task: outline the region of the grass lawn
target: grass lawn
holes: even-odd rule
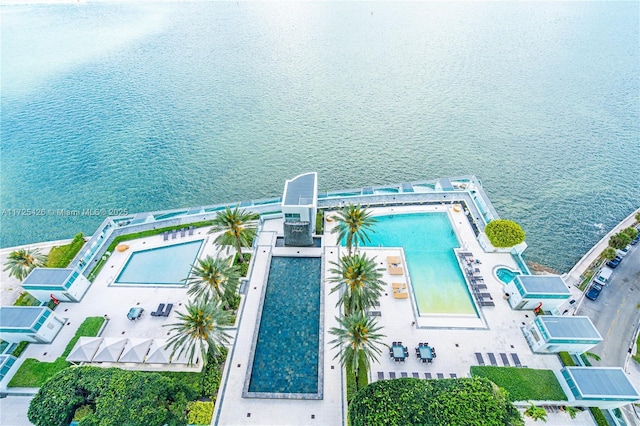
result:
[[[48,254],[47,259],[46,266],[52,268],[66,268],[77,254],[81,250],[85,243],[82,233],[78,233],[74,238],[72,242],[66,245],[53,247]]]
[[[73,338],[71,339],[62,355],[53,362],[42,362],[36,359],[30,358],[26,359],[20,367],[7,386],[8,387],[41,387],[49,378],[71,365],[65,359],[73,348],[80,337],[85,336],[91,337],[96,336],[102,325],[105,321],[103,317],[88,317],[80,326]]]
[[[633,359],[638,363],[640,363],[640,333],[637,338],[637,353],[634,355],[632,355]]]
[[[549,370],[539,370],[526,368],[506,367],[480,366],[472,366],[471,371],[472,375],[486,378],[508,391],[510,401],[544,400],[561,401],[567,400],[567,397],[563,391],[553,371]]]

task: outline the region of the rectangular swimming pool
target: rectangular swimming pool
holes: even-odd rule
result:
[[[320,353],[321,257],[286,257],[272,256],[263,302],[259,326],[250,365],[248,388],[245,384],[244,396],[264,398],[285,398],[318,399],[321,394],[321,379],[319,373]]]
[[[376,232],[368,233],[372,241],[365,246],[403,247],[407,263],[419,315],[440,314],[471,315],[478,318],[478,313],[455,255],[453,249],[459,247],[457,237],[446,213],[408,213],[382,216],[374,216],[378,221],[373,228]]]
[[[127,285],[184,285],[202,245],[203,240],[199,240],[133,252],[116,279],[114,284]]]

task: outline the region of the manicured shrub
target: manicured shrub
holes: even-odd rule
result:
[[[208,357],[208,361],[202,373],[202,396],[208,397],[212,400],[216,400],[217,393],[221,382],[222,372],[227,355],[227,351],[226,347],[222,347],[219,354],[217,356],[209,353]]]
[[[40,306],[41,302],[29,293],[25,291],[17,298],[13,305],[14,306]]]
[[[469,378],[438,380],[424,380],[409,378],[377,381],[360,390],[349,405],[349,421],[352,426],[369,425],[406,425],[425,424],[458,426],[489,425],[524,425],[518,410],[507,399],[505,393],[486,379],[476,378]]]
[[[85,417],[94,413],[94,411],[91,405],[83,405],[79,407],[75,410],[75,412],[73,418],[74,421],[79,421],[83,419]]]
[[[629,236],[631,239],[631,240],[635,239],[638,234],[638,230],[636,228],[632,227],[627,227],[620,232],[622,232]]]
[[[626,247],[633,239],[625,232],[622,231],[610,237],[608,244],[612,248],[620,250]]]
[[[470,370],[472,375],[486,378],[508,392],[511,401],[545,400],[558,401],[567,401],[567,397],[552,370],[540,370],[527,368],[505,367],[481,366],[472,366]]]
[[[515,222],[508,220],[498,219],[490,222],[485,228],[485,232],[491,243],[495,247],[511,247],[521,243],[525,240],[525,234],[521,227]]]
[[[616,251],[612,247],[608,247],[604,249],[601,255],[604,258],[608,260],[613,260],[617,255]]]
[[[28,346],[29,342],[25,341],[23,341],[19,343],[18,344],[14,349],[11,354],[17,358],[18,357],[23,353],[27,346]]]
[[[195,401],[187,404],[187,419],[190,425],[209,425],[211,422],[214,406],[213,402]]]

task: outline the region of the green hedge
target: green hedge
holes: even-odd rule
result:
[[[316,215],[316,234],[319,235],[323,235],[324,229],[323,231],[324,225],[324,212],[321,210],[319,210]]]
[[[505,393],[487,380],[478,377],[472,378],[433,380],[424,380],[409,378],[377,381],[360,390],[349,405],[349,420],[351,426],[390,425],[440,425],[457,426],[504,425],[524,425],[523,421],[518,411],[506,397]]]
[[[21,356],[21,355],[29,344],[29,342],[25,341],[23,341],[19,343],[18,344],[14,349],[11,354],[17,358]]]
[[[569,353],[565,351],[563,351],[558,353],[559,356],[564,366],[576,366],[576,365],[573,359]]]
[[[77,254],[80,252],[85,243],[84,238],[82,233],[78,233],[70,244],[52,248],[47,257],[46,266],[52,268],[66,268]]]
[[[75,345],[78,339],[82,336],[92,337],[96,336],[105,320],[103,317],[89,317],[81,324],[76,333],[67,345],[65,350],[62,355],[52,362],[42,362],[33,358],[26,359],[20,367],[7,386],[10,387],[40,387],[50,378],[59,372],[71,365],[66,358]]]
[[[499,219],[489,222],[485,228],[485,232],[491,243],[495,247],[511,247],[521,243],[525,240],[526,235],[520,226],[515,222],[508,220]]]
[[[41,302],[29,293],[25,291],[17,298],[13,305],[14,306],[40,306]]]
[[[609,424],[605,417],[600,408],[596,407],[590,407],[589,409],[595,420],[597,425],[600,426],[609,426]]]
[[[472,375],[486,378],[507,391],[511,401],[545,400],[556,401],[564,401],[568,399],[552,370],[541,370],[525,368],[507,367],[479,366],[472,366],[470,370]]]

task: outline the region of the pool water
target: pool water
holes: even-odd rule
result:
[[[375,233],[370,233],[371,241],[365,246],[403,247],[419,314],[453,314],[478,316],[478,313],[457,260],[453,249],[459,247],[459,243],[446,213],[412,213],[374,217],[379,221],[374,226]],[[385,262],[385,259],[378,259],[378,262]]]
[[[273,256],[271,262],[254,355],[248,392],[294,394],[319,394],[320,306],[321,276],[321,259],[317,257],[285,257]]]
[[[116,284],[131,285],[184,285],[204,240],[198,240],[168,246],[133,252],[115,281]]]
[[[519,272],[513,271],[507,268],[498,268],[495,273],[496,273],[497,278],[501,281],[506,284],[510,283],[517,275],[521,275],[521,273]]]

